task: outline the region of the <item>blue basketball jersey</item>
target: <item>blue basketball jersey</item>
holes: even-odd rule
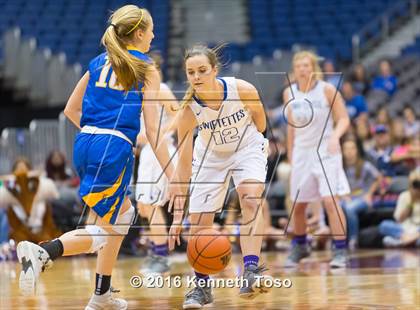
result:
[[[136,137],[140,129],[140,118],[143,96],[141,90],[143,86],[140,82],[137,89],[133,89],[127,92],[124,91],[121,86],[116,84],[116,76],[112,69],[106,53],[102,53],[91,61],[88,68],[90,77],[85,94],[83,99],[82,110],[81,126],[87,125],[102,128],[118,130],[124,134],[135,144]],[[131,54],[140,59],[151,62],[149,57],[137,50],[133,49],[128,49]]]

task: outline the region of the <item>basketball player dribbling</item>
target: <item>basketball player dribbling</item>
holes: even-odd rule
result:
[[[294,206],[292,217],[295,235],[292,242],[292,250],[286,262],[286,266],[296,266],[302,258],[308,257],[310,253],[306,238],[305,210],[309,202],[321,201],[326,211],[333,238],[333,258],[330,263],[330,267],[346,267],[346,220],[342,209],[338,204],[338,196],[348,194],[350,190],[343,168],[339,139],[346,131],[350,123],[343,99],[340,94],[334,86],[322,80],[322,73],[319,67],[317,57],[314,53],[307,51],[302,51],[295,54],[293,60],[293,73],[296,81],[284,93],[285,111],[288,123],[287,130],[287,142],[288,158],[291,163],[290,193]]]
[[[215,51],[205,46],[198,45],[188,50],[184,57],[186,74],[190,86],[183,100],[178,121],[178,133],[179,153],[177,169],[178,177],[186,184],[191,180],[189,199],[190,232],[191,236],[202,229],[212,227],[216,212],[221,211],[231,176],[233,178],[240,200],[242,215],[241,237],[240,239],[244,265],[243,277],[248,284],[240,288],[239,297],[250,299],[268,291],[262,280],[257,282],[257,277],[264,279],[263,271],[268,270],[263,266],[258,266],[264,228],[261,205],[266,176],[267,148],[268,144],[262,133],[266,128],[266,116],[257,91],[254,86],[247,82],[233,77],[217,77],[220,65]],[[183,309],[198,309],[214,301],[210,285],[197,286],[185,295]],[[175,210],[174,222],[171,227],[169,240],[170,248],[174,247],[174,238],[180,231],[180,223],[182,219],[182,210]],[[196,273],[197,279],[201,282],[209,283],[209,275]],[[198,127],[198,136],[193,146],[193,131]]]

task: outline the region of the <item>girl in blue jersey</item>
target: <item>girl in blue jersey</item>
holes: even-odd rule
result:
[[[160,76],[153,63],[145,53],[149,50],[151,41],[154,37],[152,19],[148,11],[133,5],[127,5],[114,12],[110,18],[110,24],[103,35],[102,42],[107,51],[90,61],[88,70],[78,83],[68,101],[64,113],[81,131],[76,137],[74,149],[74,163],[81,180],[79,193],[82,201],[91,210],[86,228],[71,231],[54,240],[37,245],[27,241],[19,243],[17,249],[18,258],[22,265],[19,282],[22,292],[26,294],[33,293],[40,273],[51,266],[53,260],[61,256],[67,256],[98,251],[95,291],[86,309],[127,309],[126,300],[111,297],[110,286],[112,269],[115,264],[121,243],[134,219],[134,208],[126,196],[131,176],[133,164],[133,146],[140,128],[140,115],[143,110],[147,135],[158,160],[168,177],[172,179],[173,169],[165,142],[158,139],[158,111],[156,103],[160,84]],[[182,192],[173,186],[168,194],[172,197]]]

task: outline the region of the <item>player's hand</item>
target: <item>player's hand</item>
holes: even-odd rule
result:
[[[182,227],[183,214],[187,196],[179,182],[172,180],[169,185],[169,196],[170,200],[169,201],[168,212],[173,212],[173,222],[169,232],[168,238],[168,242],[169,250],[173,250],[175,247],[175,242],[180,245],[180,235]]]
[[[180,235],[182,228],[182,222],[175,221],[175,217],[172,225],[171,226],[168,236],[168,246],[170,251],[174,250],[175,246],[175,244],[176,242],[179,246],[181,243],[180,239]]]

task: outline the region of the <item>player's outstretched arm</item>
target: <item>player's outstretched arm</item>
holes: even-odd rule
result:
[[[237,87],[239,95],[246,108],[251,114],[253,120],[259,132],[264,132],[266,128],[266,117],[263,105],[260,99],[258,92],[254,86],[248,82],[237,78]]]
[[[64,110],[64,114],[77,128],[81,129],[80,125],[80,121],[82,112],[82,105],[83,99],[88,83],[90,75],[88,71],[83,76],[79,81],[69,98]]]
[[[177,129],[178,139],[178,158],[176,172],[175,172],[183,194],[179,197],[176,198],[172,205],[174,213],[172,226],[169,232],[169,237],[168,241],[169,249],[173,250],[176,242],[180,245],[179,235],[181,231],[182,227],[183,213],[186,201],[188,197],[189,182],[192,173],[193,133],[196,124],[196,120],[190,108],[187,107],[179,111],[176,120],[178,125]]]
[[[159,101],[160,77],[158,72],[155,68],[151,68],[147,75],[145,83],[143,98],[143,112],[147,138],[163,170],[169,179],[172,179],[174,171],[174,167],[171,162],[167,144],[163,136],[159,134]]]

